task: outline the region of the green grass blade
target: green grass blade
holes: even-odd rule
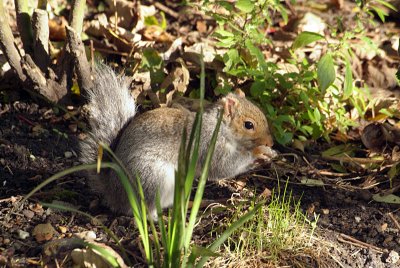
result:
[[[200,140],[202,121],[202,112],[195,113],[196,114],[191,133],[191,136],[188,143],[186,155],[191,156],[190,159],[191,159],[186,176],[185,183],[185,188],[184,188],[186,204],[185,205],[186,210],[187,210],[189,199],[191,192],[195,176],[197,163],[199,154],[198,155],[199,150]],[[190,153],[192,146],[193,148],[192,154]]]
[[[153,257],[153,261],[155,262],[156,267],[161,267],[161,254],[160,242],[158,238],[158,234],[156,229],[155,226],[154,222],[151,218],[149,219],[150,227],[151,231],[153,235],[153,241],[154,247],[155,259],[155,261]]]
[[[190,215],[189,221],[185,235],[184,247],[187,249],[189,246],[193,232],[194,227],[196,219],[200,206],[206,182],[208,175],[210,165],[215,147],[216,142],[218,134],[222,119],[222,113],[220,113],[217,123],[210,142],[210,146],[207,153],[202,172],[201,176],[200,176],[195,197],[193,201],[192,209]]]
[[[152,254],[149,235],[149,229],[148,231],[145,203],[143,191],[140,180],[136,175],[136,180],[131,182],[128,177],[129,172],[124,165],[114,153],[109,146],[103,143],[99,143],[111,156],[113,161],[117,163],[109,163],[111,168],[116,172],[125,190],[131,207],[133,212],[134,219],[140,233],[143,246],[146,257],[146,260],[150,266],[152,263]],[[132,185],[135,187],[137,194],[133,191]],[[102,163],[103,166],[106,163]]]
[[[167,234],[166,225],[170,222],[165,222],[163,219],[162,215],[162,211],[159,191],[157,191],[156,196],[156,205],[158,217],[158,225],[160,229],[161,237],[161,243],[164,249],[164,263],[168,263],[169,261],[168,252],[166,249],[170,248],[169,247],[168,232]],[[157,261],[160,262],[161,258],[157,256]],[[158,267],[161,267],[161,264],[159,264]],[[159,250],[160,253],[160,247],[158,250]]]
[[[60,172],[56,174],[55,174],[41,183],[37,186],[21,200],[21,204],[25,202],[28,199],[34,194],[41,189],[52,182],[65,176],[76,172],[86,170],[95,169],[97,165],[95,164],[83,164],[85,165],[81,165],[69,168]]]
[[[228,229],[223,232],[220,237],[211,244],[211,245],[207,248],[213,252],[227,240],[231,234],[241,226],[247,221],[252,218],[255,214],[264,204],[264,202],[260,202],[262,203],[259,203],[251,210],[244,215],[238,220],[231,225],[230,225]],[[197,267],[203,267],[205,263],[208,259],[211,256],[202,256],[196,266]]]
[[[104,248],[94,244],[87,242],[89,243],[85,243],[88,247],[93,249],[99,252],[104,259],[108,262],[111,267],[121,267],[116,257],[111,254],[108,250]]]

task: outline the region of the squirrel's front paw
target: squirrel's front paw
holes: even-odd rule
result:
[[[262,146],[259,146],[254,149],[253,150],[253,154],[256,158],[258,160],[271,160],[271,159],[276,157],[277,156],[277,152],[270,147],[264,145],[260,145]]]

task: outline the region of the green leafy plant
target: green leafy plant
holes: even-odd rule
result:
[[[384,0],[357,0],[355,1],[359,9],[356,13],[356,20],[358,23],[359,29],[362,30],[363,28],[363,24],[365,24],[365,22],[371,23],[371,24],[375,25],[375,23],[373,19],[375,15],[376,14],[382,22],[385,22],[385,17],[388,16],[387,11],[386,13],[385,8],[390,10],[397,11],[395,7],[388,1]]]
[[[149,71],[150,72],[151,84],[159,84],[164,80],[165,76],[163,69],[164,69],[164,62],[157,51],[155,49],[151,48],[147,48],[143,50],[143,58],[141,64],[142,68]]]
[[[359,38],[367,47],[372,44],[371,40],[361,35],[354,28],[341,34],[340,42],[331,43],[322,35],[310,32],[303,32],[295,39],[291,48],[292,58],[287,59],[285,64],[291,68],[285,68],[267,60],[263,53],[266,46],[273,46],[273,42],[266,36],[265,32],[272,24],[272,13],[276,17],[280,15],[283,21],[287,21],[287,13],[280,1],[252,0],[234,2],[222,1],[202,1],[202,7],[205,12],[215,18],[218,24],[214,36],[220,49],[227,49],[221,59],[225,65],[223,71],[229,76],[223,84],[215,89],[218,94],[232,89],[232,85],[244,80],[250,82],[249,90],[254,100],[258,102],[265,111],[271,122],[275,139],[282,144],[287,144],[295,139],[304,140],[311,138],[315,139],[323,137],[329,141],[331,132],[337,131],[345,133],[348,128],[357,124],[349,117],[350,108],[354,107],[362,118],[367,108],[369,95],[367,86],[363,88],[355,86],[350,62],[353,55],[350,41],[355,38]],[[324,52],[320,59],[314,62],[306,58],[297,56],[295,51],[314,42],[318,42],[324,45]],[[369,1],[360,12],[365,13],[372,8],[376,10],[377,4],[390,7],[385,1]],[[332,30],[332,36],[338,35],[337,30]],[[344,76],[337,70],[344,69]],[[362,21],[360,27],[364,25],[367,21]],[[235,81],[230,84],[228,80]]]
[[[151,26],[153,25],[161,27],[164,31],[167,27],[167,20],[166,20],[164,12],[160,12],[161,20],[160,22],[156,17],[157,16],[149,16],[145,17],[145,18],[144,22],[146,26]]]

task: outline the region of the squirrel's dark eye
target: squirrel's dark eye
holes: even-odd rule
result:
[[[249,121],[245,121],[244,123],[244,127],[249,130],[254,129],[254,124],[253,123]]]

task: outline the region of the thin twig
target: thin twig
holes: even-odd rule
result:
[[[383,253],[384,251],[384,249],[382,249],[371,244],[364,242],[363,242],[352,237],[341,233],[338,238],[338,241],[360,247],[360,248],[364,248],[369,249],[375,251],[379,253]]]
[[[334,157],[336,156],[322,156],[323,159],[328,160],[332,160],[337,161],[350,163],[367,164],[380,164],[384,162],[386,160],[380,159],[376,159],[362,158],[346,156]]]
[[[344,177],[350,175],[350,173],[342,173],[332,172],[325,170],[313,170],[309,172],[311,173],[316,172],[320,174],[320,175],[336,177]]]
[[[395,225],[398,230],[400,231],[400,225],[399,223],[392,213],[393,212],[390,212],[386,214],[391,218],[391,219]]]
[[[179,13],[178,13],[161,3],[162,2],[156,1],[151,1],[154,6],[158,9],[164,12],[169,15],[175,19],[178,19],[179,15]]]

